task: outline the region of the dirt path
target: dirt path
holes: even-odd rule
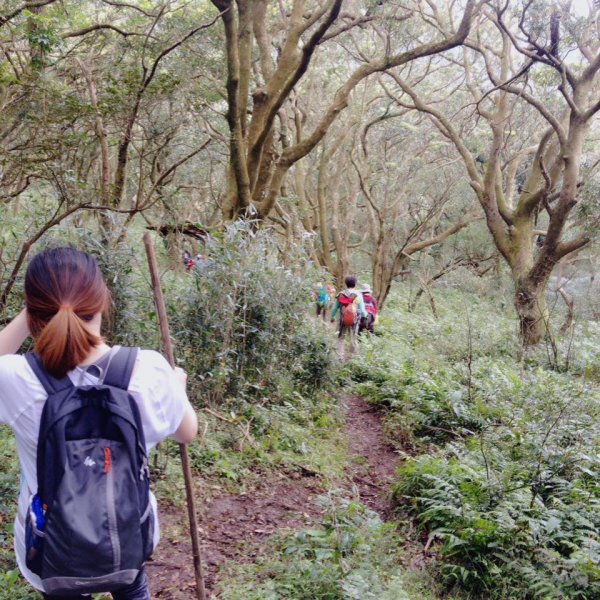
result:
[[[255,561],[264,550],[264,541],[277,530],[296,530],[311,524],[319,517],[321,511],[314,499],[323,491],[315,477],[284,477],[263,481],[259,486],[243,494],[235,495],[228,494],[217,497],[210,502],[201,521],[200,532],[203,545],[202,556],[206,588],[210,593],[214,588],[219,566],[230,559],[243,564]],[[153,599],[170,600],[188,600],[194,597],[194,575],[191,557],[191,545],[187,538],[187,514],[185,509],[161,510],[161,520],[164,538],[178,541],[162,542],[148,567]]]
[[[202,519],[200,533],[204,543],[203,554],[206,585],[210,595],[214,588],[220,565],[229,560],[244,563],[255,561],[264,550],[264,541],[276,531],[300,529],[317,521],[322,511],[316,502],[316,497],[325,491],[319,478],[294,473],[263,481],[254,489],[243,494],[219,496],[210,501]],[[391,481],[398,458],[390,446],[385,443],[380,413],[376,412],[359,396],[345,398],[346,412],[345,432],[347,436],[350,461],[347,470],[350,493],[358,492],[361,502],[378,513],[385,519],[391,514],[391,507],[388,495]],[[163,600],[189,600],[194,598],[194,576],[191,558],[191,546],[187,538],[187,513],[180,509],[161,510],[163,540],[148,567],[152,597]]]
[[[379,514],[383,520],[387,520],[391,517],[392,507],[389,494],[395,470],[400,460],[397,454],[385,440],[381,412],[375,409],[359,396],[351,396],[346,399],[347,410],[345,430],[348,440],[348,451],[353,463],[349,468],[349,473],[358,490],[361,502]]]

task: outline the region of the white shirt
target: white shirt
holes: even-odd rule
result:
[[[21,486],[14,530],[15,553],[20,571],[30,584],[43,592],[43,586],[39,577],[27,569],[25,559],[25,539],[24,522],[30,494],[37,490],[37,476],[36,459],[38,436],[42,410],[48,396],[23,355],[0,355],[0,423],[10,426],[15,433],[17,450],[21,467]],[[170,366],[163,356],[153,350],[140,350],[128,388],[139,408],[148,452],[159,442],[176,432],[184,416],[188,402],[186,394]],[[75,385],[96,384],[98,380],[81,368],[77,367],[67,374]],[[152,492],[150,497],[155,517],[155,528],[154,545],[158,544],[159,534],[156,500]]]

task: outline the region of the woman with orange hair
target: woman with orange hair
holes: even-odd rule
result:
[[[48,393],[30,359],[16,353],[28,336],[33,337],[35,354],[41,370],[56,381],[70,380],[73,386],[93,387],[102,384],[103,373],[119,350],[108,345],[100,335],[102,318],[110,303],[110,295],[99,268],[91,256],[71,248],[55,248],[40,253],[31,260],[25,278],[25,309],[0,332],[0,424],[7,424],[14,431],[22,472],[17,515],[14,528],[16,557],[20,571],[30,584],[42,593],[47,600],[61,600],[65,598],[90,598],[84,595],[56,595],[45,590],[41,579],[26,566],[25,524],[31,497],[39,487],[36,460],[39,428]],[[135,362],[126,391],[138,410],[147,452],[169,435],[182,444],[191,441],[197,433],[197,418],[185,392],[186,374],[180,370],[173,370],[161,355],[151,350],[140,350],[134,357]],[[118,588],[109,588],[115,600],[150,600],[147,581],[143,566],[133,582]],[[154,522],[152,547],[158,542],[158,527],[156,501],[150,493]],[[76,527],[78,514],[73,514]]]

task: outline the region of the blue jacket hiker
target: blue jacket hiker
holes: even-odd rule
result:
[[[317,318],[321,316],[324,321],[327,321],[327,315],[328,309],[331,303],[331,300],[335,291],[331,285],[326,285],[318,282],[313,291],[312,296],[316,306],[316,316]]]

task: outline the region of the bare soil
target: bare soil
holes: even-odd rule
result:
[[[207,507],[200,524],[200,533],[203,546],[202,555],[205,583],[209,597],[215,585],[219,567],[225,562],[231,560],[241,563],[254,562],[264,550],[264,541],[276,531],[300,529],[314,522],[321,512],[320,508],[315,502],[315,497],[323,491],[315,477],[303,477],[297,474],[295,478],[289,476],[265,480],[254,489],[239,495],[226,494],[214,498]],[[187,537],[187,512],[183,509],[175,509],[171,507],[161,511],[161,520],[164,536],[176,540],[161,543],[148,567],[152,597],[168,600],[186,600],[194,598],[194,576],[191,545]]]
[[[399,456],[385,440],[381,412],[370,405],[361,396],[353,396],[346,399],[347,410],[345,430],[348,441],[348,450],[352,463],[348,470],[349,474],[359,493],[359,498],[364,505],[378,513],[383,520],[389,520],[393,509],[390,496],[390,489],[395,471],[400,461]]]
[[[200,522],[200,533],[203,544],[202,558],[208,598],[217,598],[213,594],[220,566],[227,561],[242,563],[254,562],[265,550],[265,540],[275,532],[300,529],[318,521],[322,511],[315,498],[325,491],[321,480],[306,472],[284,474],[268,477],[253,489],[238,495],[226,494],[218,496],[208,502]],[[384,439],[381,415],[358,396],[345,398],[346,412],[345,428],[351,461],[347,469],[350,493],[357,493],[362,503],[379,513],[385,520],[392,513],[389,495],[390,483],[399,460],[397,455]],[[148,567],[152,598],[164,600],[189,600],[195,598],[195,586],[191,548],[187,533],[187,512],[183,509],[161,508],[161,524],[164,537]],[[198,499],[198,505],[207,503]]]

